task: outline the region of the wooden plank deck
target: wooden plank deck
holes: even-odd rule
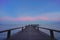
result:
[[[9,40],[50,40],[49,34],[48,36],[46,33],[45,33],[41,31],[37,30],[32,27],[28,27],[26,28],[22,31],[19,32],[12,36],[11,37]]]

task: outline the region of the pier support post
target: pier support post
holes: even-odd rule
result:
[[[53,30],[50,30],[50,34],[51,40],[55,40],[54,37],[54,35]]]
[[[23,28],[22,26],[22,30],[23,32]]]
[[[37,27],[37,30],[39,30],[39,27]]]
[[[8,30],[7,36],[7,40],[10,38],[11,34],[11,30]]]

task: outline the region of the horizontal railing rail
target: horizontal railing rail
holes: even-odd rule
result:
[[[51,30],[56,32],[60,32],[60,30],[51,29],[42,27],[38,27],[40,28],[48,30]]]
[[[0,33],[7,32],[9,30],[13,30],[22,28],[23,27],[20,27],[16,28],[9,29],[1,31],[0,32]]]
[[[21,28],[23,32],[23,27],[17,27],[19,28],[14,28],[6,30],[0,31],[0,33],[7,32],[7,40],[9,39],[11,35],[11,31],[13,30],[20,29]]]
[[[60,32],[60,30],[51,29],[42,27],[38,27],[39,30],[39,28],[43,29],[51,31],[50,32],[50,36],[51,40],[56,40],[54,36],[54,32]]]

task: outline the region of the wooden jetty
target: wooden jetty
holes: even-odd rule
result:
[[[48,36],[47,34],[43,32],[38,30],[39,29],[34,29],[34,27],[29,25],[30,26],[27,26],[24,30],[19,32],[11,37],[9,40],[50,40],[49,34]]]
[[[6,40],[55,40],[56,38],[54,36],[54,32],[59,32],[60,34],[60,30],[49,29],[47,28],[39,27],[39,26],[35,24],[36,25],[28,25],[24,27],[12,28],[12,29],[0,31],[0,33],[7,32],[7,36]],[[50,36],[47,34],[39,30],[40,28],[43,29],[49,30],[50,32]],[[16,30],[17,29],[22,29],[22,30],[15,34],[11,36],[11,32],[12,30]]]

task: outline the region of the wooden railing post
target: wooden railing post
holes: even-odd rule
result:
[[[8,30],[7,36],[7,40],[10,38],[11,34],[11,30]]]
[[[39,26],[38,29],[39,31]]]
[[[50,30],[50,34],[51,40],[55,40],[54,37],[54,35],[53,30]]]
[[[39,30],[39,27],[36,27],[37,30]]]
[[[22,30],[23,32],[23,28],[22,26]]]

